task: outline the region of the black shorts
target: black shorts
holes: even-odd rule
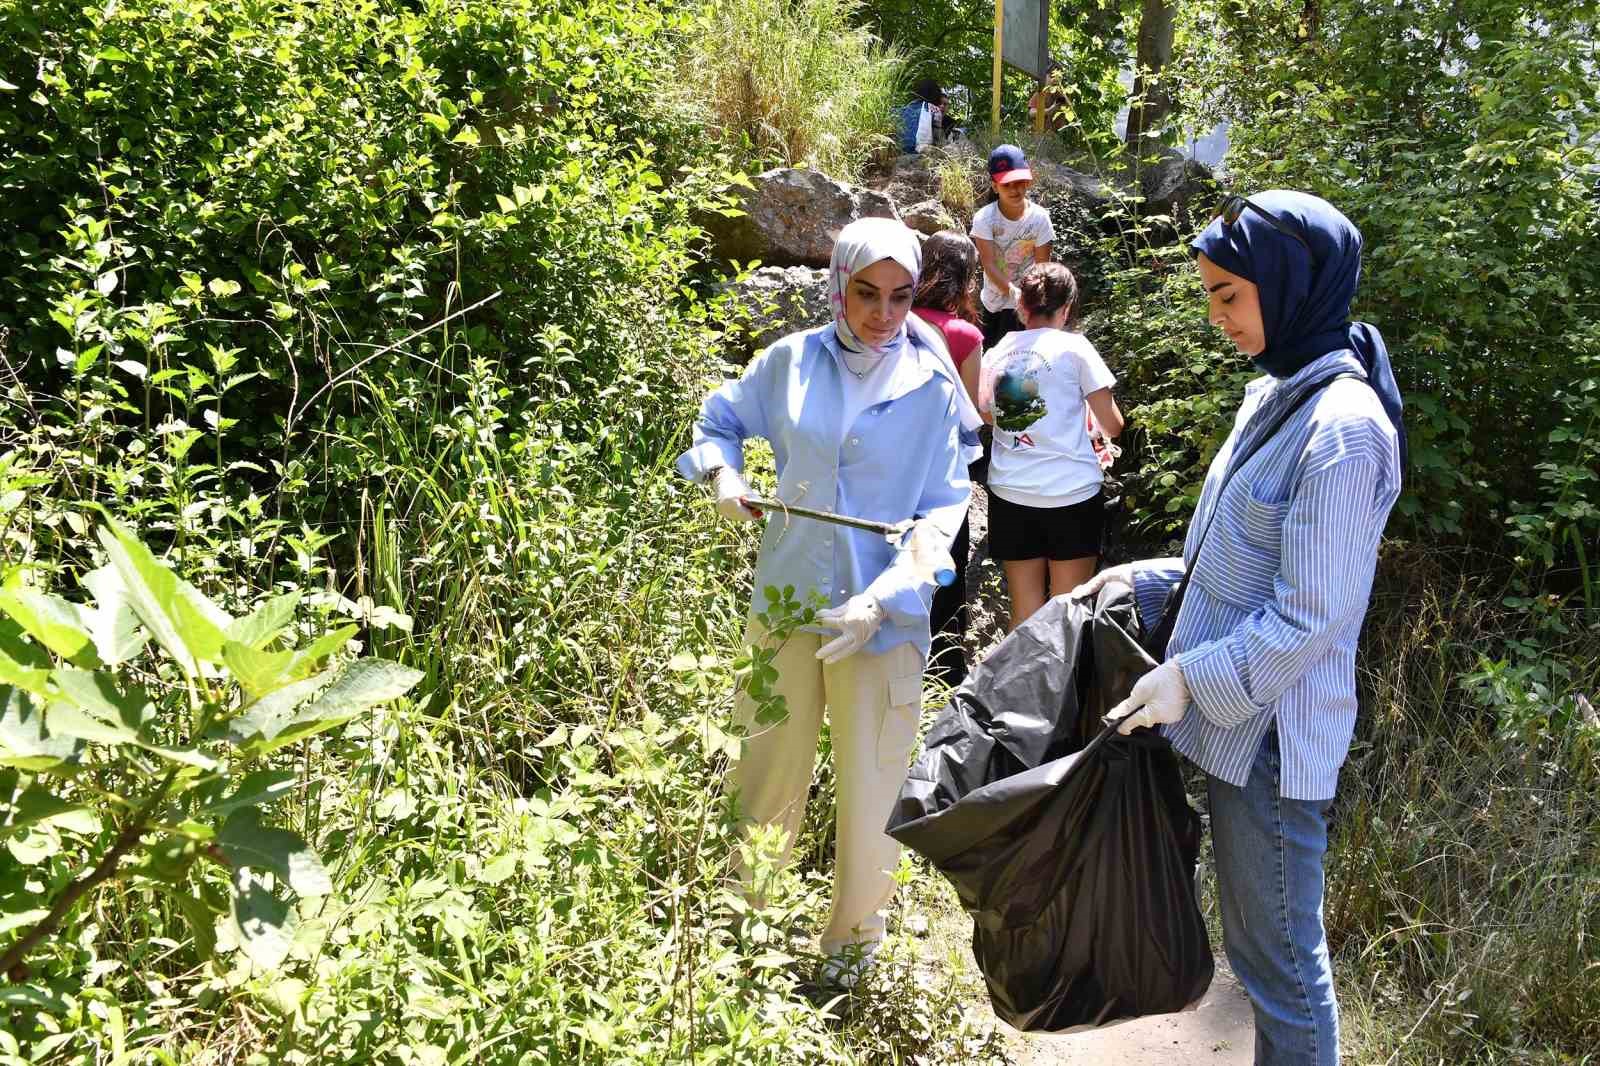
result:
[[[1086,500],[1062,507],[1040,508],[1017,504],[1006,500],[992,490],[988,493],[989,555],[999,561],[1017,561],[1043,558],[1057,562],[1100,555],[1104,524],[1104,490]]]
[[[1024,326],[1016,309],[1006,308],[996,312],[984,308],[981,315],[984,350],[993,349],[1008,333],[1023,330]]]

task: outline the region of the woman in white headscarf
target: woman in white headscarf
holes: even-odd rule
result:
[[[906,323],[922,262],[916,236],[897,220],[871,218],[847,225],[836,240],[829,275],[834,321],[781,339],[756,358],[738,380],[727,382],[706,398],[694,427],[694,445],[677,460],[680,474],[715,488],[718,510],[734,521],[761,517],[743,501],[752,492],[742,476],[744,439],[763,436],[772,444],[779,479],[774,495],[785,503],[889,523],[913,520],[927,525],[920,533],[948,546],[966,514],[969,492],[966,465],[975,449],[977,416],[945,349],[919,325]],[[741,694],[735,707],[738,724],[750,730],[727,786],[746,825],[773,824],[785,830],[784,859],[802,820],[824,712],[828,713],[837,787],[836,867],[831,915],[822,937],[824,983],[851,986],[881,939],[900,846],[883,832],[917,735],[922,673],[929,647],[929,607],[933,586],[882,535],[776,512],[769,519],[757,564],[749,640],[766,639],[754,615],[765,603],[765,589],[792,586],[802,602],[815,594],[830,605],[818,615],[826,632],[796,632],[777,651],[775,692],[785,698],[788,716],[769,728],[754,723],[754,702]]]

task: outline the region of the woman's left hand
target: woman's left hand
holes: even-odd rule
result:
[[[1135,728],[1175,723],[1184,718],[1189,700],[1189,692],[1178,662],[1173,658],[1147,673],[1136,682],[1127,698],[1111,709],[1104,717],[1108,725],[1120,721],[1118,732],[1126,736]]]
[[[838,629],[841,635],[819,648],[815,657],[830,665],[836,663],[854,653],[866,644],[876,632],[885,617],[884,609],[875,597],[866,592],[853,597],[841,606],[817,612],[817,620],[820,624]]]

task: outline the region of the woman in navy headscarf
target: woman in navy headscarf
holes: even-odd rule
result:
[[[1164,663],[1142,678],[1109,717],[1122,719],[1121,731],[1158,727],[1175,748],[1206,772],[1225,949],[1254,1006],[1257,1066],[1338,1066],[1338,1013],[1322,915],[1328,808],[1351,740],[1356,711],[1354,664],[1357,638],[1369,599],[1379,540],[1400,488],[1405,449],[1400,397],[1379,331],[1349,318],[1361,266],[1361,235],[1353,224],[1325,200],[1301,192],[1271,191],[1227,200],[1220,215],[1191,245],[1209,301],[1209,317],[1264,374],[1248,386],[1232,431],[1210,467],[1181,558],[1150,560],[1111,568],[1073,592],[1082,597],[1113,581],[1132,586],[1146,627],[1155,630],[1168,607],[1176,612]]]

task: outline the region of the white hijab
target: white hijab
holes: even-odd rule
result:
[[[983,424],[966,391],[943,337],[936,328],[911,314],[896,334],[883,345],[870,345],[861,340],[848,325],[845,312],[845,290],[853,274],[885,259],[893,260],[910,273],[914,287],[920,275],[922,258],[920,243],[915,234],[900,221],[888,218],[870,217],[854,221],[841,230],[834,244],[828,276],[829,294],[834,317],[835,333],[842,348],[851,353],[884,357],[898,355],[910,339],[933,355],[942,373],[953,384],[963,429],[974,431]]]

